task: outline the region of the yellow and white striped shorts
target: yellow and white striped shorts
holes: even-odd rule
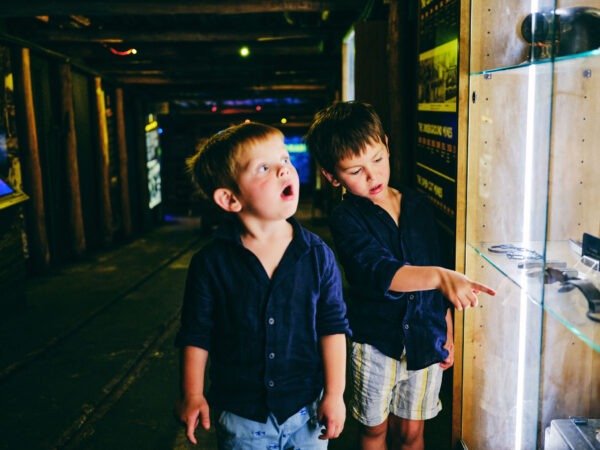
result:
[[[411,420],[426,420],[434,417],[441,411],[442,407],[439,397],[443,373],[442,369],[439,364],[435,364],[421,370],[413,371],[407,370],[406,359],[404,352],[400,360],[388,357],[369,344],[352,342],[351,347],[352,378],[353,388],[351,410],[353,417],[366,426],[375,426],[380,424],[387,418],[390,413],[398,417]]]

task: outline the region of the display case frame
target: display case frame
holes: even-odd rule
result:
[[[24,193],[0,177],[0,210],[6,209],[15,205],[22,203],[30,198]]]
[[[461,21],[468,30],[461,37],[462,118],[459,122],[459,149],[465,157],[459,163],[459,180],[466,186],[457,199],[463,222],[457,224],[457,232],[464,231],[464,239],[457,239],[457,266],[470,277],[496,288],[497,297],[480,296],[480,306],[456,315],[457,367],[455,371],[453,436],[469,449],[532,449],[544,447],[544,433],[552,420],[573,416],[600,417],[600,325],[586,317],[589,305],[582,291],[549,276],[570,270],[571,276],[588,280],[600,288],[600,273],[583,261],[574,244],[585,233],[600,236],[600,159],[598,152],[600,129],[595,123],[600,114],[600,49],[588,49],[559,55],[557,35],[543,44],[549,47],[540,52],[540,43],[531,46],[519,32],[528,14],[543,11],[555,14],[569,8],[591,6],[577,0],[546,2],[473,0],[470,5],[461,7]]]

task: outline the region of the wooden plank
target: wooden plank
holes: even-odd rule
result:
[[[551,420],[568,418],[570,416],[580,416],[594,418],[600,417],[600,377],[597,370],[600,366],[600,354],[581,340],[570,330],[557,320],[553,314],[545,313],[543,339],[543,368],[541,380],[540,421],[540,435],[550,424]],[[582,321],[589,321],[585,315],[587,304],[581,295],[576,292],[569,307],[580,309]]]
[[[460,5],[460,21],[458,65],[459,70],[458,93],[458,117],[456,199],[455,264],[455,271],[465,273],[466,241],[467,175],[468,135],[468,116],[470,100],[469,91],[470,23],[470,3],[463,1]],[[461,436],[463,373],[463,338],[465,313],[455,311],[454,318],[454,324],[455,362],[453,372],[452,433],[452,447],[456,446]]]
[[[69,64],[60,64],[59,68],[61,91],[61,109],[63,123],[62,127],[64,134],[64,139],[63,144],[64,148],[69,200],[69,223],[71,244],[71,248],[76,256],[80,256],[84,254],[86,250],[86,243],[83,220],[80,189],[79,168],[77,150],[77,142],[74,115],[73,102],[73,90],[71,70]]]
[[[469,448],[502,450],[535,449],[536,430],[537,426],[539,366],[540,357],[541,313],[539,306],[522,296],[522,292],[511,280],[482,260],[480,256],[470,248],[467,252],[467,270],[469,275],[497,289],[497,297],[481,296],[479,307],[467,310],[465,314],[463,384],[462,437]],[[519,436],[516,432],[519,427],[522,431]]]
[[[555,99],[553,111],[552,156],[550,171],[550,196],[548,216],[548,240],[556,240],[581,239],[584,232],[600,235],[600,203],[599,199],[600,185],[600,157],[598,157],[598,142],[600,142],[600,127],[592,125],[600,115],[600,103],[597,96],[600,91],[600,55],[587,58],[576,58],[556,62],[553,94]]]
[[[302,31],[294,30],[284,30],[276,31],[268,29],[258,31],[242,30],[232,32],[225,30],[213,32],[207,31],[186,31],[182,30],[147,32],[134,31],[94,30],[83,29],[79,30],[35,30],[28,37],[35,41],[63,42],[72,43],[82,42],[87,43],[91,42],[108,43],[155,43],[190,42],[194,43],[203,42],[234,42],[245,41],[249,42],[273,40],[282,41],[293,39],[308,39],[317,40],[325,37],[327,32],[322,28],[303,28]]]
[[[120,187],[121,209],[121,216],[123,227],[123,233],[125,237],[130,237],[132,233],[132,226],[129,183],[128,157],[124,111],[123,88],[117,88],[115,92],[117,140],[119,160],[119,177]]]
[[[201,0],[191,1],[172,1],[166,2],[158,0],[141,2],[137,1],[71,1],[67,0],[59,1],[32,0],[25,2],[6,0],[0,10],[0,17],[30,17],[36,15],[85,15],[96,16],[138,14],[150,15],[193,14],[244,14],[278,12],[306,12],[358,10],[364,7],[365,1],[355,0],[322,1],[318,0],[251,0],[247,1],[227,0],[205,1]]]
[[[21,83],[22,101],[25,111],[26,132],[22,149],[22,153],[24,161],[24,176],[27,181],[26,186],[30,200],[26,205],[28,220],[28,229],[29,249],[34,271],[46,272],[50,264],[50,253],[47,234],[44,198],[36,121],[31,74],[30,51],[26,48],[22,48],[20,54],[21,58],[19,70]]]
[[[112,243],[113,237],[113,218],[110,194],[109,163],[109,149],[105,102],[104,92],[102,86],[102,82],[100,77],[94,77],[96,101],[96,113],[97,149],[96,168],[98,175],[99,189],[100,217],[101,223],[102,243],[105,245]]]

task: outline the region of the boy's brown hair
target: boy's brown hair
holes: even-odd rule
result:
[[[237,176],[239,168],[237,162],[240,151],[249,146],[255,145],[273,135],[279,135],[283,137],[283,133],[277,128],[257,122],[246,122],[220,131],[205,141],[196,154],[186,160],[186,164],[194,182],[199,188],[202,195],[211,200],[215,191],[220,188],[227,188],[238,194]]]
[[[367,145],[379,142],[386,143],[386,135],[380,119],[371,104],[355,101],[335,103],[317,113],[309,130],[305,137],[306,143],[309,151],[326,172],[333,174],[337,163],[341,160],[349,157],[362,155]]]

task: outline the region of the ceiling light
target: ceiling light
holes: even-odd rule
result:
[[[239,52],[242,57],[248,57],[250,53],[250,51],[248,47],[246,46],[242,46],[244,47],[241,47]]]
[[[106,46],[107,49],[113,54],[119,56],[126,56],[133,55],[137,54],[137,49],[133,48],[130,48],[126,50],[122,51],[116,49],[112,47]]]

